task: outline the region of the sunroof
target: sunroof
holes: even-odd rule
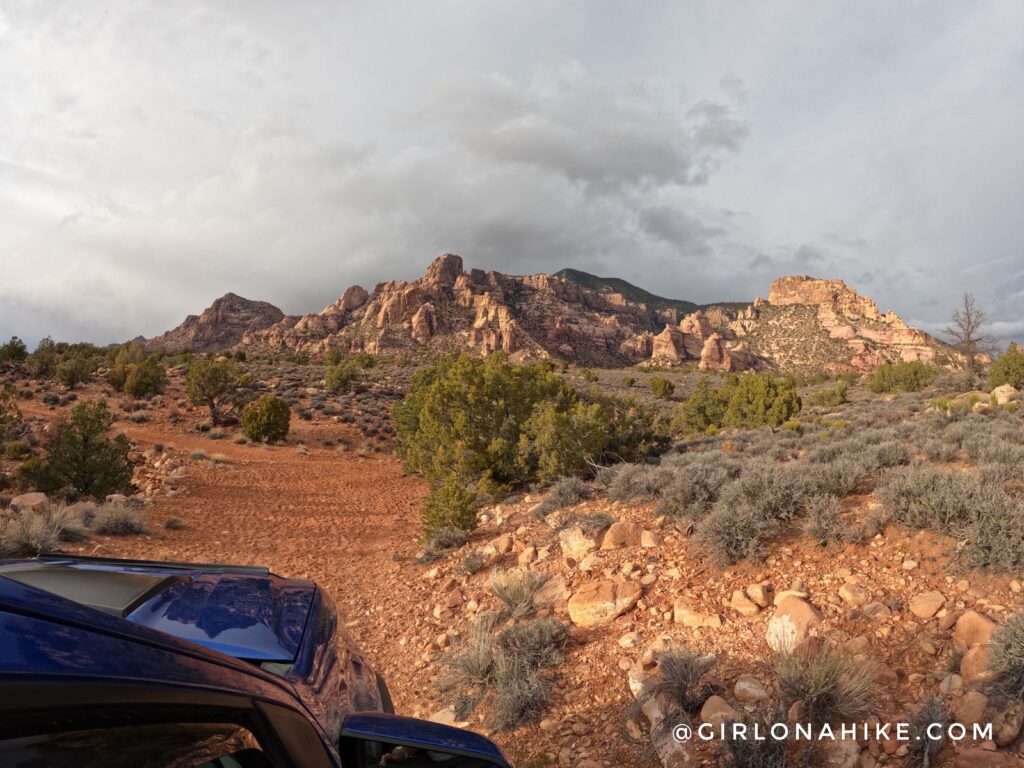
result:
[[[134,607],[162,588],[162,583],[174,579],[166,576],[131,572],[71,568],[66,565],[27,563],[9,566],[0,569],[0,574],[23,584],[50,592],[77,603],[86,605],[120,617],[126,616]]]

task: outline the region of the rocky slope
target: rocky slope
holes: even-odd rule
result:
[[[428,357],[449,350],[471,350],[483,355],[500,349],[515,359],[558,358],[582,365],[614,367],[645,363],[673,366],[690,364],[705,370],[737,371],[770,368],[840,371],[872,369],[881,363],[911,360],[948,365],[956,357],[949,347],[906,324],[892,312],[882,314],[874,303],[840,281],[788,276],[772,282],[767,301],[759,299],[749,306],[726,304],[703,306],[659,297],[615,278],[601,278],[574,270],[520,277],[465,268],[459,255],[446,254],[436,259],[419,280],[380,282],[369,291],[358,285],[348,288],[337,301],[318,313],[288,318],[271,306],[228,295],[198,317],[153,342],[204,350],[240,345],[261,349],[302,351],[317,355],[333,348]]]
[[[173,350],[186,348],[201,352],[217,351],[237,345],[245,334],[260,330],[283,320],[285,316],[281,310],[267,302],[249,300],[229,292],[217,300],[199,316],[189,315],[181,325],[146,342],[147,346],[154,348],[162,346]]]

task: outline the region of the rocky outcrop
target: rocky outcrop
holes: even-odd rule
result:
[[[947,346],[908,325],[892,312],[881,313],[875,303],[839,281],[790,275],[772,282],[766,302],[758,298],[750,305],[698,305],[655,296],[618,279],[594,277],[577,271],[519,276],[466,268],[460,256],[446,253],[433,261],[420,279],[380,282],[369,291],[355,284],[321,312],[290,318],[263,302],[249,302],[229,294],[204,313],[153,342],[208,351],[237,345],[321,354],[330,349],[423,355],[462,350],[483,354],[502,351],[516,360],[555,357],[582,365],[615,367],[648,362],[669,366],[694,366],[704,370],[734,372],[767,368],[867,371],[885,362],[919,360],[930,363],[955,364],[956,354]]]
[[[247,335],[267,328],[285,319],[284,312],[267,302],[248,300],[231,292],[218,299],[198,316],[191,315],[179,326],[145,343],[150,348],[164,347],[170,350],[189,349],[198,352],[219,351],[236,345]]]

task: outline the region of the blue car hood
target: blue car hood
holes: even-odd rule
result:
[[[296,658],[316,588],[311,582],[283,578],[253,569],[232,572],[220,566],[213,572],[204,572],[201,565],[176,564],[163,567],[159,564],[140,561],[107,562],[71,558],[0,563],[0,574],[133,622],[246,661],[292,663]]]
[[[253,661],[290,662],[294,660],[301,641],[314,590],[309,583],[271,576],[265,577],[218,574],[202,574],[174,580],[124,618],[130,621],[182,638],[235,657]]]

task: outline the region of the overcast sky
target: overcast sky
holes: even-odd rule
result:
[[[567,266],[624,278],[656,293],[702,302],[763,297],[773,276],[794,273],[841,278],[922,328],[942,326],[963,289],[973,289],[1003,337],[1024,337],[1024,140],[1024,2],[996,2],[551,2],[139,1],[0,2],[0,340],[16,333],[33,344],[43,335],[104,342],[160,333],[228,291],[272,302],[290,314],[320,310],[351,284],[418,276],[436,254],[455,251],[470,265],[512,273],[550,272]]]

